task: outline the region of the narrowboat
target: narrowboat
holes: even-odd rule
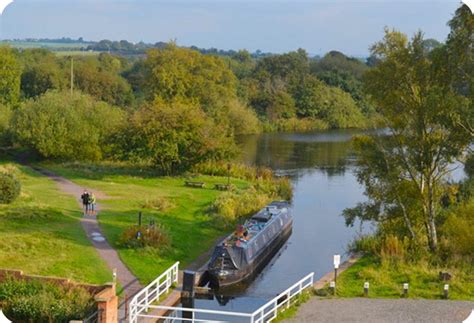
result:
[[[238,226],[235,232],[230,235],[217,245],[214,250],[208,265],[207,273],[212,287],[217,288],[229,286],[244,281],[263,268],[271,259],[288,239],[291,234],[293,221],[288,202],[280,201],[276,201],[271,203],[255,214],[242,225]]]

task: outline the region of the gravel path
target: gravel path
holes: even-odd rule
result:
[[[105,238],[101,230],[96,216],[87,216],[82,217],[81,222],[82,226],[88,237],[100,256],[107,264],[111,271],[117,269],[117,279],[124,290],[124,294],[129,300],[139,291],[143,288],[136,277],[132,274],[121,260],[118,254],[110,245]],[[45,169],[34,167],[35,170],[51,179],[57,183],[61,191],[74,196],[78,202],[79,207],[83,207],[78,199],[85,189],[69,180],[55,174]],[[125,313],[125,299],[123,299],[119,307],[119,317],[122,321]],[[108,197],[105,194],[95,190],[87,188],[88,190],[93,192],[97,199],[103,199]],[[100,209],[100,205],[98,202],[96,205],[97,215]]]
[[[321,299],[314,297],[298,309],[298,313],[295,317],[285,321],[288,322],[308,323],[329,322],[359,322],[370,323],[374,322],[427,323],[436,323],[434,322],[447,323],[454,322],[459,323],[466,319],[474,308],[474,302],[465,301],[433,300],[397,299],[367,299],[363,298],[345,299]]]

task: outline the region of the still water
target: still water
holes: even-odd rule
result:
[[[294,217],[293,232],[287,243],[259,275],[245,287],[224,295],[221,301],[195,300],[195,307],[222,310],[251,312],[257,309],[266,302],[310,272],[315,272],[315,280],[333,269],[333,254],[340,254],[345,259],[348,244],[360,233],[369,229],[358,226],[347,228],[341,214],[342,210],[364,200],[363,189],[357,182],[355,175],[354,157],[351,151],[351,136],[361,132],[345,130],[308,133],[280,133],[264,134],[239,138],[242,152],[241,159],[245,163],[272,168],[276,174],[290,176],[294,190],[294,195],[292,203],[292,210]]]

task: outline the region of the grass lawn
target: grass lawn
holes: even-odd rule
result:
[[[108,240],[117,251],[124,262],[144,285],[154,279],[165,269],[176,261],[180,261],[182,268],[193,261],[201,254],[212,247],[216,239],[228,233],[216,228],[206,214],[206,210],[221,192],[213,188],[215,183],[226,183],[228,178],[204,176],[193,178],[194,181],[201,181],[206,183],[206,188],[191,188],[184,186],[185,179],[181,177],[155,177],[150,174],[142,173],[136,169],[121,170],[114,168],[72,165],[45,164],[41,165],[85,187],[105,193],[109,198],[97,201],[101,204],[102,210],[99,216],[99,222]],[[143,224],[147,224],[151,219],[164,225],[169,231],[172,242],[172,250],[163,254],[144,249],[129,249],[120,247],[118,241],[121,234],[125,229],[137,223],[138,211],[143,211]],[[159,197],[168,199],[175,207],[163,212],[152,209],[142,207],[147,200],[152,200]],[[231,178],[231,183],[240,188],[246,188],[249,184],[245,181]]]
[[[363,296],[363,285],[365,281],[370,282],[370,288],[369,297],[380,298],[398,298],[402,295],[403,289],[403,283],[409,283],[409,298],[441,299],[443,294],[443,287],[445,283],[439,280],[439,271],[449,271],[453,276],[449,283],[449,299],[469,300],[474,301],[474,268],[465,268],[465,270],[440,268],[434,268],[425,263],[411,264],[380,264],[371,257],[365,256],[344,272],[338,277],[337,284],[337,295],[341,297],[359,297]]]
[[[69,278],[75,281],[91,283],[104,283],[112,280],[112,275],[93,247],[89,242],[80,224],[81,213],[74,198],[60,192],[54,182],[39,174],[30,168],[6,161],[0,161],[0,171],[5,170],[13,171],[22,183],[22,195],[13,203],[9,205],[0,205],[0,268],[22,270],[27,274],[49,275]]]

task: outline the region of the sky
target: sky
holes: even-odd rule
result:
[[[421,29],[426,37],[444,41],[449,31],[446,24],[460,4],[459,0],[309,0],[210,0],[204,1],[190,0],[16,0],[7,6],[0,18],[0,39],[82,37],[87,40],[97,40],[106,39],[150,42],[176,40],[179,45],[188,46],[194,45],[205,48],[260,50],[264,52],[281,53],[303,48],[312,54],[320,55],[332,50],[338,50],[353,56],[367,56],[370,45],[382,38],[385,25],[411,35]]]

